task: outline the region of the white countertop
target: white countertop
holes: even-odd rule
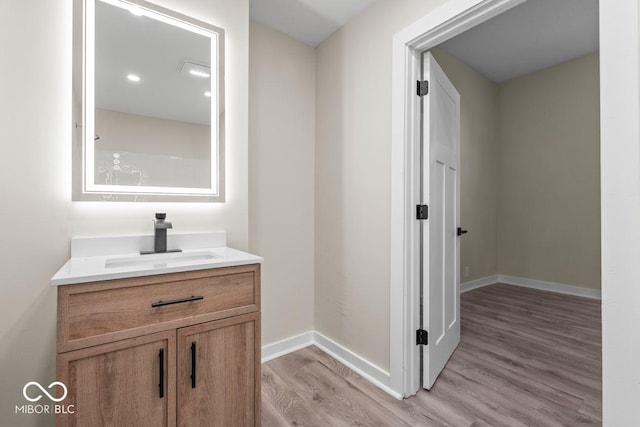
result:
[[[99,238],[72,238],[72,256],[50,280],[50,285],[55,286],[154,275],[260,263],[264,260],[261,257],[220,245],[226,245],[226,235],[222,233],[215,233],[184,235],[177,235],[173,242],[181,242],[181,247],[173,246],[171,237],[168,241],[169,248],[176,247],[182,249],[182,252],[144,255],[140,255],[139,250],[147,250],[149,236],[135,236]],[[132,252],[132,242],[144,242],[138,250]],[[125,248],[129,252],[118,252],[118,246]]]

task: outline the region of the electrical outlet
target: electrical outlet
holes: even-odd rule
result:
[[[469,266],[465,266],[464,269],[464,277],[468,277],[469,275]]]

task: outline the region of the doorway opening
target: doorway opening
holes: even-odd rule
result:
[[[401,248],[400,252],[392,251],[399,262],[392,261],[392,274],[397,273],[404,285],[396,288],[392,280],[392,317],[391,382],[402,388],[405,396],[411,395],[423,385],[417,372],[421,366],[419,350],[415,346],[415,331],[422,321],[419,309],[413,305],[420,294],[420,263],[421,253],[419,236],[420,224],[406,212],[392,211],[392,236],[402,236],[401,240],[395,242],[397,248]],[[394,58],[394,75],[402,72],[404,88],[400,88],[400,79],[394,79],[394,95],[405,94],[411,81],[421,80],[419,65],[422,53],[432,49],[459,34],[522,3],[517,1],[491,1],[477,2],[475,7],[453,5],[439,9],[414,26],[399,34],[394,41],[394,52],[398,53]],[[406,206],[421,204],[420,188],[415,181],[421,166],[416,160],[420,158],[420,147],[416,143],[420,134],[420,101],[406,96],[396,96],[394,102],[394,130],[403,129],[402,137],[406,143],[403,152],[394,152],[394,165],[401,165],[404,174],[393,174],[395,184],[404,189],[402,193],[393,192],[392,206],[401,201]],[[463,265],[461,269],[455,270],[463,277],[475,274]],[[394,347],[393,341],[403,344],[400,351]],[[393,228],[403,226],[402,231],[394,233]],[[480,280],[470,284],[479,286],[485,284]],[[403,331],[399,336],[394,336],[394,329]],[[396,366],[402,366],[403,370],[394,372]],[[470,236],[475,232],[470,226]],[[460,155],[464,159],[464,148]],[[596,182],[595,193],[599,190]],[[455,227],[467,225],[459,223]],[[443,57],[447,54],[435,54]],[[600,175],[596,173],[598,183]],[[401,316],[393,315],[401,312]]]

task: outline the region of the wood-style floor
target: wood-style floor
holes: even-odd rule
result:
[[[317,348],[309,347],[263,364],[262,408],[263,426],[473,426],[564,426],[601,425],[601,338],[600,301],[499,284],[464,293],[461,298],[462,329],[461,342],[431,391],[422,390],[416,396],[400,401],[391,397]]]

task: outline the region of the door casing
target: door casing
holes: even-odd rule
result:
[[[390,364],[389,387],[404,397],[415,395],[420,388],[420,351],[415,341],[420,322],[419,302],[420,292],[420,245],[419,222],[415,218],[415,206],[420,204],[420,130],[421,117],[420,99],[416,94],[416,82],[421,79],[421,57],[422,53],[455,36],[520,4],[526,0],[453,0],[447,2],[395,35],[393,39],[392,74],[392,145],[391,168],[391,236],[390,291]],[[428,277],[428,271],[423,270],[424,277]]]

